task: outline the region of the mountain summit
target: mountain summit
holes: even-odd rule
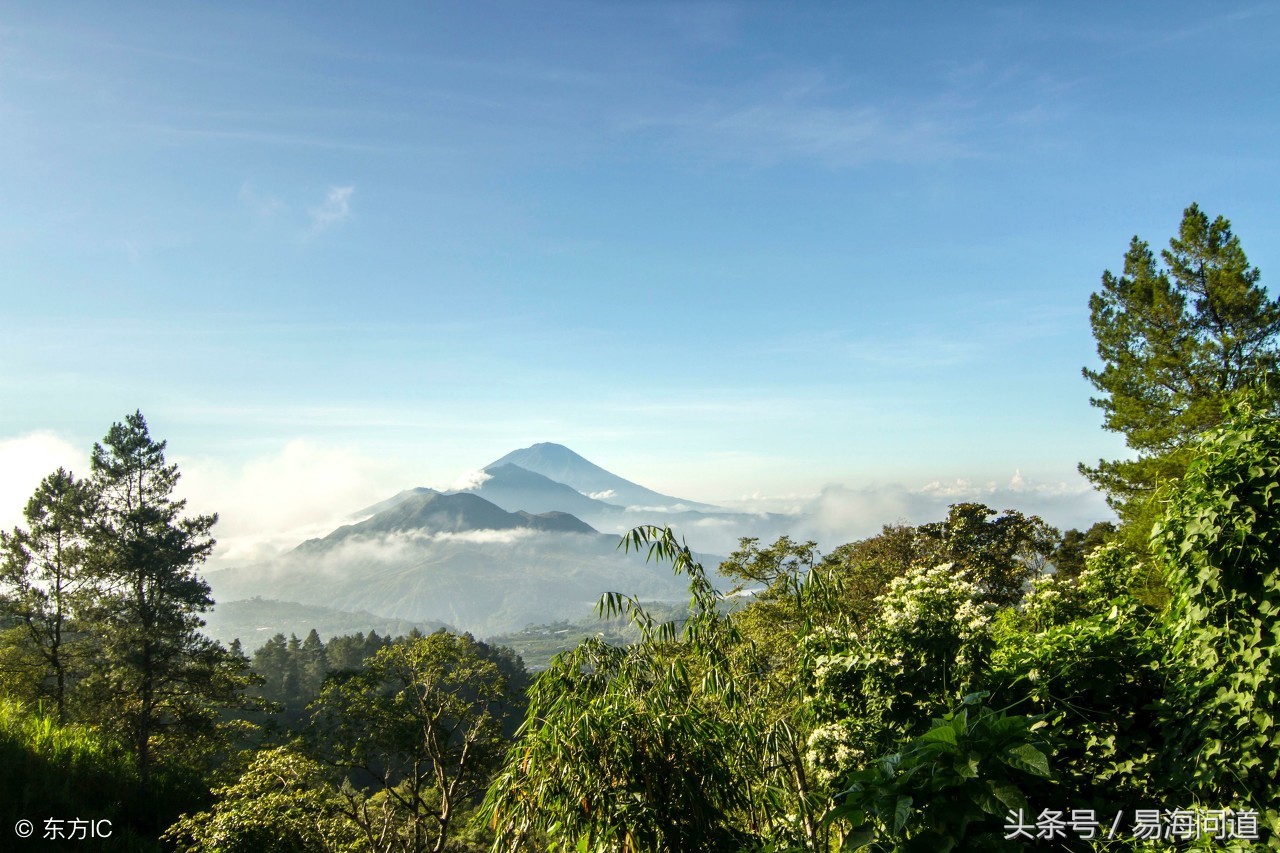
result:
[[[322,539],[307,540],[295,550],[313,553],[329,550],[353,538],[392,534],[416,533],[430,534],[509,530],[524,528],[547,532],[597,534],[596,530],[570,514],[556,511],[533,514],[524,511],[508,512],[490,502],[472,494],[442,494],[429,489],[402,492],[392,504],[371,517],[357,523],[340,527]]]
[[[713,506],[658,493],[616,475],[591,462],[563,445],[552,443],[538,443],[529,447],[511,452],[485,467],[486,472],[511,464],[569,486],[583,494],[611,504],[632,507],[649,507],[678,508],[692,510],[716,510]]]
[[[500,465],[491,465],[484,471],[490,477],[478,486],[457,492],[477,495],[508,511],[525,510],[532,513],[555,511],[565,512],[580,517],[623,512],[622,506],[590,498],[570,486],[515,464],[508,463]]]

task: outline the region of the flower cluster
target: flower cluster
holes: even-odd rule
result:
[[[877,617],[861,629],[837,635],[829,631],[809,636],[811,703],[818,724],[808,742],[809,762],[820,780],[839,777],[878,754],[918,723],[944,711],[973,686],[990,653],[993,605],[984,601],[980,587],[950,563],[929,567],[921,566],[892,581],[886,592],[877,599]]]

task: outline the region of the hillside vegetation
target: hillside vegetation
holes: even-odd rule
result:
[[[45,478],[26,508],[26,525],[0,536],[0,752],[5,833],[25,826],[41,849],[225,851],[617,851],[983,851],[1043,845],[1065,850],[1280,848],[1280,629],[1280,302],[1268,299],[1224,219],[1210,220],[1193,204],[1162,263],[1136,238],[1119,277],[1107,272],[1091,306],[1102,369],[1088,371],[1109,428],[1124,434],[1137,458],[1082,467],[1108,495],[1121,521],[1064,533],[1021,511],[960,502],[932,523],[886,525],[879,534],[820,553],[813,541],[744,539],[726,560],[707,566],[670,527],[637,526],[616,543],[642,583],[601,597],[597,629],[566,621],[503,636],[541,658],[536,676],[511,648],[450,631],[276,634],[251,651],[201,633],[213,596],[198,570],[212,549],[213,516],[188,517],[172,493],[179,476],[138,412],[111,427],[83,480],[62,469]],[[500,520],[504,534],[566,519],[504,511],[478,497],[415,491],[379,509],[399,533],[460,520],[441,508],[456,505]],[[658,573],[685,592],[680,608],[644,603]],[[535,589],[499,569],[470,583]],[[75,828],[112,831],[89,842],[64,835]],[[569,458],[543,445],[546,471]],[[599,546],[597,533],[556,532]],[[296,559],[313,559],[326,545],[312,543]],[[577,595],[571,576],[553,594]],[[334,541],[360,537],[359,521]]]

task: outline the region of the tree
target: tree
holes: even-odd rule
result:
[[[1013,509],[1000,513],[980,503],[960,503],[951,506],[946,520],[922,525],[917,528],[915,561],[917,566],[934,566],[949,561],[957,571],[965,571],[980,587],[986,600],[1001,606],[1015,603],[1021,596],[1027,582],[1038,574],[1058,544],[1058,532],[1036,516],[1026,516]]]
[[[321,685],[328,671],[325,647],[316,629],[312,628],[302,642],[300,648],[299,677],[303,694],[309,698],[318,694]]]
[[[252,669],[264,680],[258,692],[266,699],[275,702],[283,702],[285,697],[284,688],[288,665],[287,641],[283,633],[278,633],[255,651],[252,660]]]
[[[931,567],[919,566],[892,581],[878,601],[875,619],[851,630],[822,630],[805,639],[810,701],[817,725],[809,738],[810,757],[820,778],[828,781],[888,750],[905,737],[917,736],[933,715],[941,714],[981,684],[992,645],[991,622],[994,606],[986,600],[981,586],[951,563]]]
[[[34,650],[41,669],[39,693],[53,700],[57,723],[68,721],[68,694],[82,670],[84,638],[74,621],[87,605],[93,586],[90,569],[89,528],[97,500],[91,487],[61,467],[42,481],[24,510],[28,528],[0,534],[0,583],[4,590],[4,606],[9,615],[21,626],[20,635],[27,646]]]
[[[350,782],[340,791],[346,802],[345,811],[373,850],[443,851],[458,818],[488,783],[489,775],[500,759],[503,744],[501,711],[509,697],[509,685],[490,655],[469,636],[457,636],[442,632],[389,644],[367,660],[365,669],[328,679],[313,707],[316,747],[328,763],[353,774],[354,785],[373,779],[375,792],[367,796]]]
[[[1025,847],[1000,827],[1014,808],[1025,810],[1030,804],[1025,794],[1051,775],[1042,734],[1037,734],[1039,718],[1010,715],[983,705],[986,693],[967,694],[956,710],[933,720],[929,731],[902,744],[896,751],[849,775],[847,789],[836,796],[835,805],[824,818],[824,823],[839,821],[850,825],[840,849],[928,851],[975,850],[1021,850]]]
[[[804,635],[812,626],[812,612],[805,605],[810,603],[802,593],[806,590],[806,581],[813,577],[818,558],[817,545],[811,541],[800,543],[782,535],[773,545],[761,548],[756,538],[742,538],[738,548],[719,567],[720,574],[738,581],[737,592],[751,584],[753,592],[748,605],[733,616],[737,629],[752,646],[750,660],[756,668],[750,677],[780,681],[784,685],[795,685],[798,662],[798,648],[794,638]],[[829,616],[836,603],[832,594],[823,615]]]
[[[608,592],[597,609],[607,619],[624,612],[641,631],[639,643],[616,648],[595,637],[556,657],[530,689],[525,724],[502,769],[490,787],[482,811],[498,833],[495,849],[520,850],[541,839],[560,849],[606,851],[631,850],[664,853],[747,849],[745,826],[758,833],[779,818],[758,789],[776,780],[779,752],[756,723],[730,667],[729,653],[741,637],[717,606],[723,601],[686,545],[678,544],[668,528],[640,527],[621,540],[626,549],[649,547],[650,558],[672,561],[674,572],[689,575],[691,599],[688,619],[658,623],[635,599]]]
[[[1094,468],[1081,464],[1079,470],[1108,495],[1108,500],[1125,521],[1136,517],[1145,499],[1159,483],[1181,478],[1190,460],[1192,438],[1221,422],[1224,404],[1237,392],[1251,385],[1267,388],[1274,406],[1278,375],[1277,336],[1280,332],[1280,300],[1268,299],[1257,268],[1251,267],[1227,219],[1220,216],[1211,221],[1194,203],[1184,211],[1179,233],[1158,261],[1146,242],[1134,237],[1125,256],[1122,276],[1103,273],[1101,290],[1090,298],[1091,322],[1102,370],[1084,369],[1083,374],[1101,394],[1090,402],[1105,412],[1104,429],[1122,433],[1137,459],[1101,461]]]
[[[94,484],[101,500],[93,534],[99,593],[91,614],[100,656],[92,682],[100,720],[130,745],[144,790],[150,781],[157,748],[174,747],[215,732],[219,705],[235,704],[247,682],[247,662],[198,632],[204,623],[199,616],[213,605],[208,586],[195,570],[214,548],[209,534],[217,515],[182,517],[186,502],[172,497],[179,476],[176,465],[165,465],[165,442],[154,442],[140,411],[111,427],[102,444],[95,444],[91,461]]]
[[[1116,529],[1113,522],[1095,522],[1086,532],[1071,528],[1063,533],[1061,541],[1050,558],[1056,575],[1061,578],[1074,578],[1082,572],[1086,565],[1086,558],[1098,548],[1104,545],[1114,536]]]
[[[366,850],[357,826],[344,813],[344,801],[330,783],[324,767],[286,747],[260,751],[238,781],[214,790],[217,801],[210,810],[182,816],[165,834],[165,839],[174,843],[182,853],[216,850],[222,853],[347,853],[354,850]]]
[[[1078,806],[1132,810],[1146,803],[1180,796],[1165,785],[1168,774],[1161,772],[1163,734],[1158,713],[1170,672],[1162,663],[1169,641],[1156,609],[1145,606],[1138,597],[1150,569],[1120,542],[1097,547],[1084,559],[1085,567],[1076,575],[1057,573],[1039,578],[1018,610],[1006,610],[997,619],[991,671],[987,685],[1002,706],[1016,706],[1021,712],[1044,715],[1053,744],[1060,790],[1042,795]]]
[[[915,564],[920,552],[916,528],[900,523],[882,526],[881,533],[865,539],[839,546],[824,557],[822,564],[838,579],[842,594],[842,610],[852,624],[861,625],[874,618],[877,608],[877,598],[884,593],[892,580],[902,576]]]

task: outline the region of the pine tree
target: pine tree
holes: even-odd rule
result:
[[[0,584],[4,589],[4,608],[8,616],[22,628],[18,633],[39,662],[39,693],[53,701],[57,723],[67,722],[69,693],[75,681],[83,674],[85,639],[75,620],[86,607],[94,587],[89,563],[89,527],[97,499],[89,485],[61,468],[43,480],[25,508],[26,529],[18,528],[11,533],[0,532]]]
[[[1122,433],[1137,459],[1101,461],[1094,468],[1081,464],[1080,471],[1108,494],[1108,502],[1128,521],[1141,512],[1145,499],[1159,483],[1181,479],[1190,460],[1193,438],[1220,423],[1226,403],[1245,387],[1261,387],[1275,404],[1278,381],[1277,338],[1280,333],[1280,300],[1269,299],[1225,217],[1212,220],[1194,204],[1185,209],[1179,232],[1158,260],[1147,244],[1135,235],[1125,256],[1122,276],[1104,272],[1101,291],[1090,297],[1091,323],[1103,369],[1082,371],[1101,395],[1090,402],[1105,412],[1104,428]]]
[[[303,696],[301,680],[301,642],[296,635],[291,633],[287,644],[284,675],[282,686],[282,700],[288,708],[305,704],[307,697]]]
[[[277,633],[262,646],[254,652],[252,659],[252,669],[264,680],[259,692],[263,697],[274,702],[283,701],[283,683],[287,666],[287,641],[283,633]]]
[[[365,639],[363,632],[358,632],[354,634],[331,637],[325,647],[327,662],[331,671],[357,671],[361,669],[365,655],[364,651]]]
[[[312,628],[302,642],[300,649],[300,657],[299,672],[303,691],[308,699],[316,695],[328,671],[325,647],[316,629]]]
[[[101,720],[131,746],[144,787],[149,784],[158,751],[173,752],[215,733],[219,707],[236,703],[247,682],[244,661],[198,632],[205,622],[199,616],[213,605],[208,586],[196,571],[215,545],[209,534],[217,515],[183,517],[185,502],[172,495],[179,478],[177,466],[164,463],[165,442],[153,441],[140,411],[111,427],[102,444],[95,444],[92,456],[93,479],[101,501],[95,538],[95,559],[99,564],[99,597],[93,617],[101,655],[93,685]]]

